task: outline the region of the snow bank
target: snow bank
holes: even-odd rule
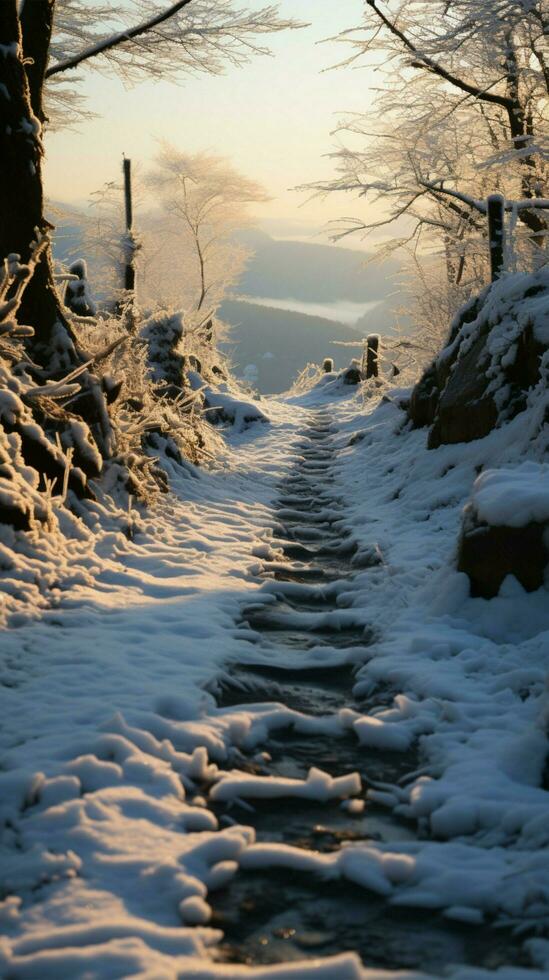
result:
[[[244,401],[237,394],[229,392],[227,384],[222,384],[214,389],[208,385],[202,389],[205,399],[205,408],[210,421],[227,421],[233,424],[237,432],[241,432],[253,422],[269,422],[268,418],[255,402]]]

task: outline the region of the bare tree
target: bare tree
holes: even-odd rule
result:
[[[143,308],[176,307],[184,312],[187,318],[202,320],[207,312],[214,313],[227,292],[239,279],[250,253],[249,249],[239,238],[237,232],[254,222],[249,206],[268,199],[259,185],[241,175],[225,159],[206,153],[187,155],[168,144],[163,144],[153,169],[143,177],[139,166],[135,169],[133,180],[134,197],[139,214],[138,241],[139,247],[136,263],[139,303]],[[92,194],[89,213],[78,218],[83,231],[83,241],[74,252],[75,257],[82,249],[90,261],[93,281],[98,284],[103,305],[111,309],[124,302],[121,238],[124,224],[123,205],[123,188],[120,182],[110,182]]]
[[[148,175],[147,185],[157,195],[170,221],[166,230],[180,243],[176,253],[182,257],[183,267],[173,271],[177,277],[192,282],[194,295],[191,304],[196,312],[206,307],[216,308],[228,287],[236,281],[242,270],[246,255],[245,251],[235,240],[235,232],[249,222],[248,206],[252,204],[267,200],[266,194],[258,184],[242,176],[224,159],[207,154],[188,155],[179,151],[166,143],[157,157],[155,169]],[[167,245],[173,252],[173,247],[168,236]]]

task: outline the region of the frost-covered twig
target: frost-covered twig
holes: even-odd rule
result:
[[[37,240],[32,249],[30,258],[27,263],[21,263],[19,254],[13,253],[9,254],[0,267],[0,335],[8,334],[16,338],[34,335],[33,327],[17,324],[16,317],[25,289],[32,276],[35,267],[49,244],[49,234],[40,232],[37,236]]]
[[[79,393],[81,389],[79,384],[67,384],[64,380],[41,386],[28,387],[24,394],[25,400],[33,401],[42,398],[58,399],[67,398]]]

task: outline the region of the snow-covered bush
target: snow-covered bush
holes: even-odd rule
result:
[[[107,493],[124,507],[129,495],[147,503],[169,487],[167,470],[187,460],[197,464],[222,452],[222,439],[211,423],[229,423],[239,429],[266,417],[228,381],[228,370],[214,343],[221,328],[211,311],[185,313],[161,309],[144,316],[134,304],[131,333],[124,308],[115,313],[98,312],[91,296],[86,263],[79,259],[57,278],[66,283],[65,296],[77,366],[60,379],[57,372],[53,379],[27,357],[21,341],[34,331],[17,322],[22,294],[49,239],[41,236],[28,263],[23,265],[15,254],[8,257],[0,274],[0,433],[4,438],[5,465],[15,467],[21,462],[32,470],[32,480],[15,481],[7,470],[5,480],[13,480],[13,499],[8,499],[7,485],[3,489],[4,519],[27,531],[36,519],[47,518],[52,495],[72,503],[71,491],[81,498]],[[45,495],[45,507],[40,508],[30,492],[25,504],[21,496],[26,486]],[[87,480],[102,481],[92,489]]]
[[[17,433],[8,434],[0,423],[0,524],[7,524],[17,530],[29,530],[38,523],[45,523],[49,516],[46,498],[38,492],[39,476],[36,470],[26,465],[21,453],[21,439]]]
[[[135,335],[128,335],[123,317],[102,317],[91,327],[80,324],[79,335],[89,357],[93,359],[106,349],[110,352],[102,359],[103,385],[109,404],[109,415],[117,449],[107,464],[109,492],[126,493],[150,503],[158,491],[168,489],[168,478],[162,466],[162,456],[181,462],[183,458],[198,462],[207,456],[206,422],[200,420],[196,408],[196,397],[192,391],[184,391],[182,385],[171,388],[162,380],[162,365],[176,377],[177,360],[168,342],[177,340],[179,317],[174,315],[161,319],[166,331],[160,330],[159,321],[145,321],[144,329]],[[152,366],[148,341],[150,336],[154,339],[159,356],[157,370]]]
[[[304,393],[315,387],[318,382],[322,379],[324,372],[320,365],[310,362],[298,373],[293,383],[289,393],[296,396]]]
[[[174,398],[179,395],[184,385],[184,378],[185,356],[183,352],[184,325],[182,312],[166,313],[151,315],[140,327],[139,335],[143,343],[152,379],[158,386],[159,390],[165,389],[168,394],[171,389],[175,389]]]
[[[69,278],[67,282],[65,294],[65,304],[71,311],[79,316],[86,317],[93,317],[97,312],[97,307],[92,297],[88,278],[87,263],[82,259],[77,259],[69,265]]]

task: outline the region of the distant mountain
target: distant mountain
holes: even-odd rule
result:
[[[264,233],[252,230],[239,233],[239,240],[253,248],[255,252],[238,286],[238,292],[249,297],[288,298],[305,301],[332,302],[343,300],[365,303],[385,298],[397,289],[397,277],[401,266],[396,259],[388,259],[381,264],[367,262],[368,254],[340,247],[298,241],[274,240]]]
[[[343,367],[352,356],[356,356],[361,351],[359,347],[351,349],[334,346],[331,341],[360,341],[360,335],[351,327],[328,319],[236,300],[228,300],[222,304],[219,313],[222,320],[231,327],[229,339],[220,346],[230,355],[236,375],[248,377],[262,393],[274,393],[288,389],[298,373],[308,362],[320,363],[326,356],[333,357],[337,367]]]

